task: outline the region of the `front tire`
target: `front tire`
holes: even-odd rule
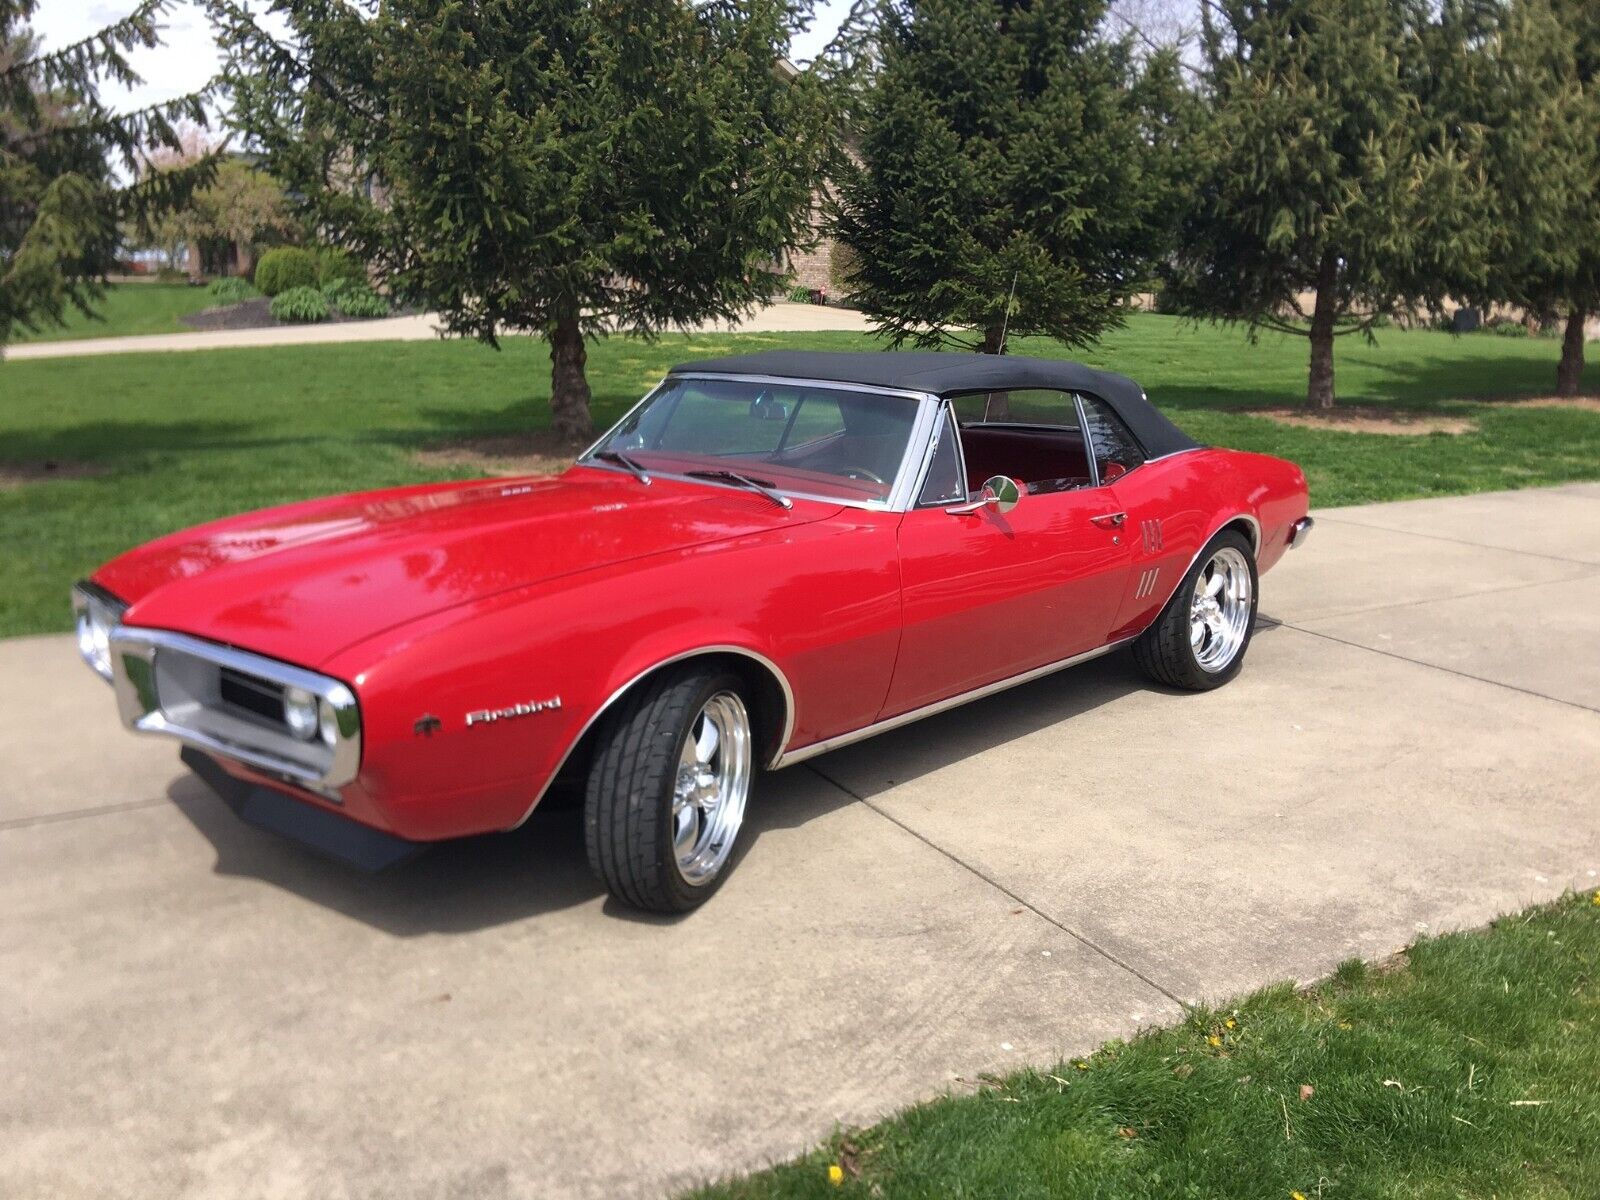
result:
[[[1157,682],[1187,690],[1208,691],[1229,682],[1240,671],[1253,631],[1257,607],[1258,575],[1251,544],[1239,531],[1222,531],[1206,546],[1155,623],[1134,642],[1134,655],[1141,668]]]
[[[585,792],[585,840],[591,866],[613,896],[646,912],[683,913],[707,901],[724,880],[745,812],[755,768],[755,737],[739,677],[713,666],[689,666],[664,672],[624,697],[602,725]]]

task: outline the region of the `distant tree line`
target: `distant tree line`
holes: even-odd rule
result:
[[[586,343],[608,330],[643,334],[741,313],[782,293],[788,252],[809,240],[818,195],[850,264],[849,293],[889,340],[1003,352],[1007,338],[1034,333],[1087,345],[1123,320],[1136,293],[1158,291],[1171,311],[1307,338],[1309,404],[1334,403],[1336,342],[1445,302],[1509,306],[1565,328],[1557,389],[1576,391],[1583,371],[1585,321],[1600,309],[1600,8],[1593,0],[976,0],[856,0],[838,35],[812,64],[790,66],[790,44],[811,18],[811,0],[495,0],[466,5],[400,0],[368,7],[316,0],[274,0],[288,37],[272,36],[241,0],[207,0],[224,53],[233,124],[317,233],[352,252],[397,300],[439,312],[449,330],[491,342],[510,330],[540,333],[551,346],[554,427],[573,439],[590,434]],[[25,34],[31,0],[0,0],[0,332],[90,300],[120,220],[143,219],[206,170],[209,159],[120,187],[104,163],[143,137],[179,148],[171,122],[195,101],[117,118],[95,100],[95,79],[127,77],[126,49],[153,40],[162,3],[147,3],[95,40],[41,56]]]
[[[1132,294],[1156,287],[1169,310],[1308,338],[1308,404],[1333,405],[1335,341],[1416,312],[1438,311],[1447,296],[1467,304],[1518,306],[1535,319],[1565,322],[1557,391],[1576,392],[1582,377],[1585,323],[1600,307],[1600,5],[1588,0],[1213,0],[1198,5],[1198,43],[1183,47],[1186,28],[1160,0],[1110,9],[1094,0],[889,0],[853,9],[851,98],[861,157],[845,168],[833,227],[855,256],[855,298],[894,342],[964,341],[995,352],[1000,328],[1083,344],[1121,320]],[[1137,13],[1154,6],[1159,39],[1139,28]]]

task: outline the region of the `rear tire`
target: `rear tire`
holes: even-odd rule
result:
[[[1223,530],[1207,544],[1157,620],[1134,642],[1134,655],[1141,668],[1155,681],[1175,688],[1202,691],[1221,687],[1239,673],[1254,630],[1258,593],[1258,575],[1251,543],[1238,530]]]
[[[646,912],[683,913],[703,904],[720,886],[727,873],[754,775],[755,738],[739,677],[716,666],[688,666],[664,672],[623,697],[601,726],[585,792],[585,840],[591,867],[614,897]]]

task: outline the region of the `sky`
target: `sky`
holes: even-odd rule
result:
[[[130,108],[171,99],[200,88],[219,70],[219,57],[205,16],[196,4],[181,4],[172,9],[165,22],[163,45],[152,50],[141,50],[132,57],[133,65],[146,82],[130,91],[114,86],[103,87],[100,99],[117,107]],[[127,15],[137,0],[44,0],[32,20],[33,28],[48,47],[60,47],[82,38]],[[851,0],[818,0],[814,25],[792,48],[792,58],[807,60],[825,45],[849,10]]]

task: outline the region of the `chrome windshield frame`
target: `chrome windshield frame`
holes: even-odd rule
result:
[[[789,498],[874,511],[905,512],[914,504],[941,401],[934,393],[817,379],[690,370],[672,373],[665,377],[577,457],[578,465],[627,474],[622,466],[593,459],[593,455],[636,413],[653,401],[666,386],[677,380],[700,379],[831,390],[897,397],[917,404],[905,450],[887,496],[879,500],[855,500],[779,486],[772,489]],[[651,468],[651,477],[740,491],[741,485]]]

